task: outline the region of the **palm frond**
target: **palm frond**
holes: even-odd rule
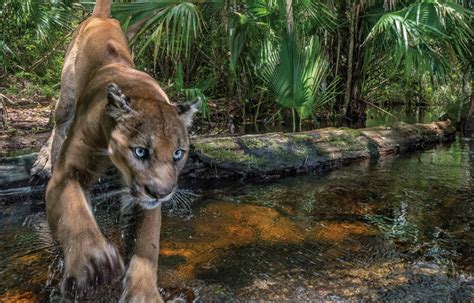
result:
[[[51,29],[56,27],[63,28],[70,28],[71,11],[70,7],[62,3],[49,4],[51,5],[41,4],[39,5],[37,13],[35,14],[37,27],[36,28],[36,34],[39,39],[48,41],[50,36],[49,33],[53,30]]]
[[[366,44],[373,43],[366,49],[374,48],[379,49],[380,53],[393,58],[395,70],[401,65],[405,66],[406,75],[428,71],[435,77],[440,78],[447,76],[449,70],[449,66],[455,64],[456,60],[472,55],[472,44],[474,33],[470,23],[473,13],[459,5],[443,0],[421,0],[397,11],[384,13],[370,31],[363,46],[369,46]]]
[[[26,26],[34,30],[37,39],[42,42],[50,42],[51,35],[50,34],[54,29],[61,28],[69,29],[73,4],[69,1],[52,1],[16,0],[8,0],[3,3],[2,11],[0,11],[0,17],[5,9],[9,14],[13,14],[13,16],[9,16],[9,20],[13,19],[18,27],[22,27]]]
[[[193,42],[200,34],[204,25],[199,8],[193,2],[176,0],[172,1],[144,1],[128,3],[115,3],[112,8],[112,15],[119,20],[127,27],[142,22],[143,24],[131,40],[131,44],[134,44],[138,38],[146,33],[147,37],[138,54],[141,54],[152,42],[154,45],[154,60],[156,61],[158,55],[161,51],[174,58],[181,56],[189,56],[190,49]]]
[[[182,64],[178,62],[176,72],[175,82],[174,82],[177,93],[184,95],[185,101],[192,101],[197,99],[201,99],[201,106],[199,110],[203,118],[209,118],[210,113],[210,109],[208,105],[208,98],[204,93],[208,88],[213,80],[214,79],[210,79],[201,82],[197,85],[193,87],[185,87],[184,80],[184,74]]]
[[[228,20],[228,36],[230,55],[230,59],[229,64],[231,71],[235,71],[239,63],[240,56],[245,49],[252,51],[251,48],[259,49],[262,45],[261,42],[270,39],[275,36],[274,28],[271,26],[270,22],[271,16],[274,16],[278,7],[277,0],[263,1],[265,0],[248,0],[244,2],[246,3],[245,10],[241,11],[237,10],[232,11]],[[249,45],[252,41],[253,45]]]
[[[318,39],[312,38],[302,44],[296,38],[295,33],[288,33],[284,35],[280,45],[276,47],[268,42],[262,54],[262,60],[265,62],[260,70],[261,77],[268,86],[279,104],[285,107],[296,109],[301,118],[305,118],[311,116],[314,111],[314,105],[320,106],[331,99],[329,91],[335,91],[335,84],[331,84],[325,91],[321,88],[329,69],[329,65],[323,56]]]
[[[307,19],[310,23],[312,27],[318,28],[319,30],[331,32],[335,29],[337,25],[335,15],[328,9],[327,5],[319,1],[311,0],[296,0],[295,10],[298,16],[296,17],[301,20]],[[304,26],[305,22],[299,22]]]

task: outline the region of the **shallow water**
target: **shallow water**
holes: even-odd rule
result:
[[[200,197],[195,199],[190,213],[171,211],[164,219],[159,270],[159,285],[166,300],[179,296],[189,300],[248,299],[411,300],[429,301],[474,300],[474,180],[474,143],[460,141],[448,146],[439,146],[424,152],[347,166],[326,174],[299,176],[260,184],[238,183],[205,189],[193,188]],[[47,226],[41,195],[2,195],[0,191],[0,302],[23,299],[34,301],[58,300],[57,286],[61,270],[61,259],[57,248],[53,245]],[[106,235],[119,245],[120,231],[118,224],[118,194],[106,197],[99,191],[93,198],[98,220]],[[118,287],[110,287],[98,295],[104,302],[116,300]]]

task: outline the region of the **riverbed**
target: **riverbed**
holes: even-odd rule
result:
[[[358,300],[463,301],[474,300],[474,142],[459,140],[452,144],[436,146],[425,151],[349,165],[330,172],[293,177],[257,183],[235,181],[213,186],[206,184],[186,184],[187,202],[175,207],[167,207],[163,222],[159,268],[159,287],[166,300],[181,297],[186,300]],[[51,238],[47,224],[41,191],[14,194],[9,190],[0,192],[0,301],[58,301],[60,297],[57,289],[62,269],[61,254]],[[122,249],[119,208],[121,191],[115,187],[94,191],[92,201],[99,224],[106,235]],[[118,300],[120,285],[103,288],[94,299],[105,302]]]

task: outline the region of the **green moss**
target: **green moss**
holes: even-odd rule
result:
[[[321,139],[322,142],[326,142],[330,143],[335,146],[340,148],[353,145],[360,145],[361,141],[357,139],[357,138],[366,136],[360,130],[343,127],[338,129],[336,130],[340,130],[338,134],[334,133],[330,133],[327,137]]]
[[[418,135],[420,136],[429,135],[423,127],[418,127],[414,125],[410,125],[400,122],[398,122],[393,124],[393,130],[402,136],[413,135]]]
[[[309,158],[316,158],[329,155],[327,154],[329,153],[316,145],[304,142],[300,143],[295,143],[291,149],[285,149],[281,148],[275,150],[275,156],[279,162],[280,161],[290,164],[301,164]]]
[[[302,159],[301,158],[297,153],[293,153],[287,150],[281,149],[274,151],[275,161],[280,161],[284,163],[291,164],[293,164],[301,162]]]
[[[347,145],[348,143],[346,138],[342,138],[341,136],[335,136],[333,140],[330,141],[332,145],[333,145],[337,147],[343,147]]]
[[[295,155],[296,154],[302,158],[310,157],[313,156],[317,156],[319,155],[318,150],[315,149],[313,145],[301,144],[296,147]]]
[[[345,146],[347,143],[355,141],[354,140],[354,138],[350,136],[343,134],[335,135],[337,134],[330,134],[330,135],[326,137],[321,141],[331,143],[332,145],[339,146]]]
[[[314,137],[309,134],[298,134],[272,138],[249,137],[238,139],[237,143],[231,139],[224,138],[212,140],[206,140],[195,143],[195,147],[205,156],[216,162],[224,162],[242,165],[254,166],[261,168],[269,168],[277,166],[302,165],[308,158],[313,159],[321,157],[328,156],[328,152],[313,142]],[[350,136],[340,136],[334,135],[328,143],[343,146],[343,149],[347,149],[346,145],[348,140],[360,144],[360,141],[356,140]]]
[[[307,134],[294,134],[289,137],[295,142],[298,143],[310,142],[315,138],[311,135]]]
[[[210,149],[221,148],[225,149],[234,148],[238,148],[238,146],[232,138],[222,138],[214,139],[210,138],[212,139],[207,139],[199,143],[194,144],[197,148],[202,149]]]
[[[229,144],[223,144],[217,141],[212,143],[201,143],[195,144],[195,147],[208,157],[216,161],[228,162],[237,163],[247,163],[247,164],[260,166],[265,164],[266,160],[263,158],[254,156],[254,155],[244,153],[244,151],[234,148],[229,149]]]
[[[242,138],[242,141],[246,147],[247,146],[250,149],[261,149],[265,148],[268,143],[264,140],[254,137],[248,137],[246,138]]]
[[[340,130],[343,130],[346,134],[351,136],[354,137],[364,136],[364,135],[360,130],[351,128],[343,127],[341,127]]]

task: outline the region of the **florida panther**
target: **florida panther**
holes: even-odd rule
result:
[[[61,94],[55,109],[55,127],[48,143],[42,150],[33,172],[37,174],[47,174],[51,169],[51,176],[46,191],[46,202],[48,221],[54,237],[60,244],[65,259],[65,268],[61,286],[61,293],[79,295],[90,288],[113,280],[124,272],[123,261],[115,246],[104,237],[96,222],[85,191],[111,163],[120,171],[133,199],[133,203],[141,207],[142,211],[138,225],[135,247],[123,280],[122,302],[155,302],[162,301],[157,288],[157,272],[161,219],[161,203],[171,199],[176,189],[178,176],[188,157],[189,142],[187,129],[200,102],[175,106],[153,78],[135,68],[127,41],[118,21],[110,18],[111,0],[97,0],[92,16],[79,25],[67,52],[61,78]]]

